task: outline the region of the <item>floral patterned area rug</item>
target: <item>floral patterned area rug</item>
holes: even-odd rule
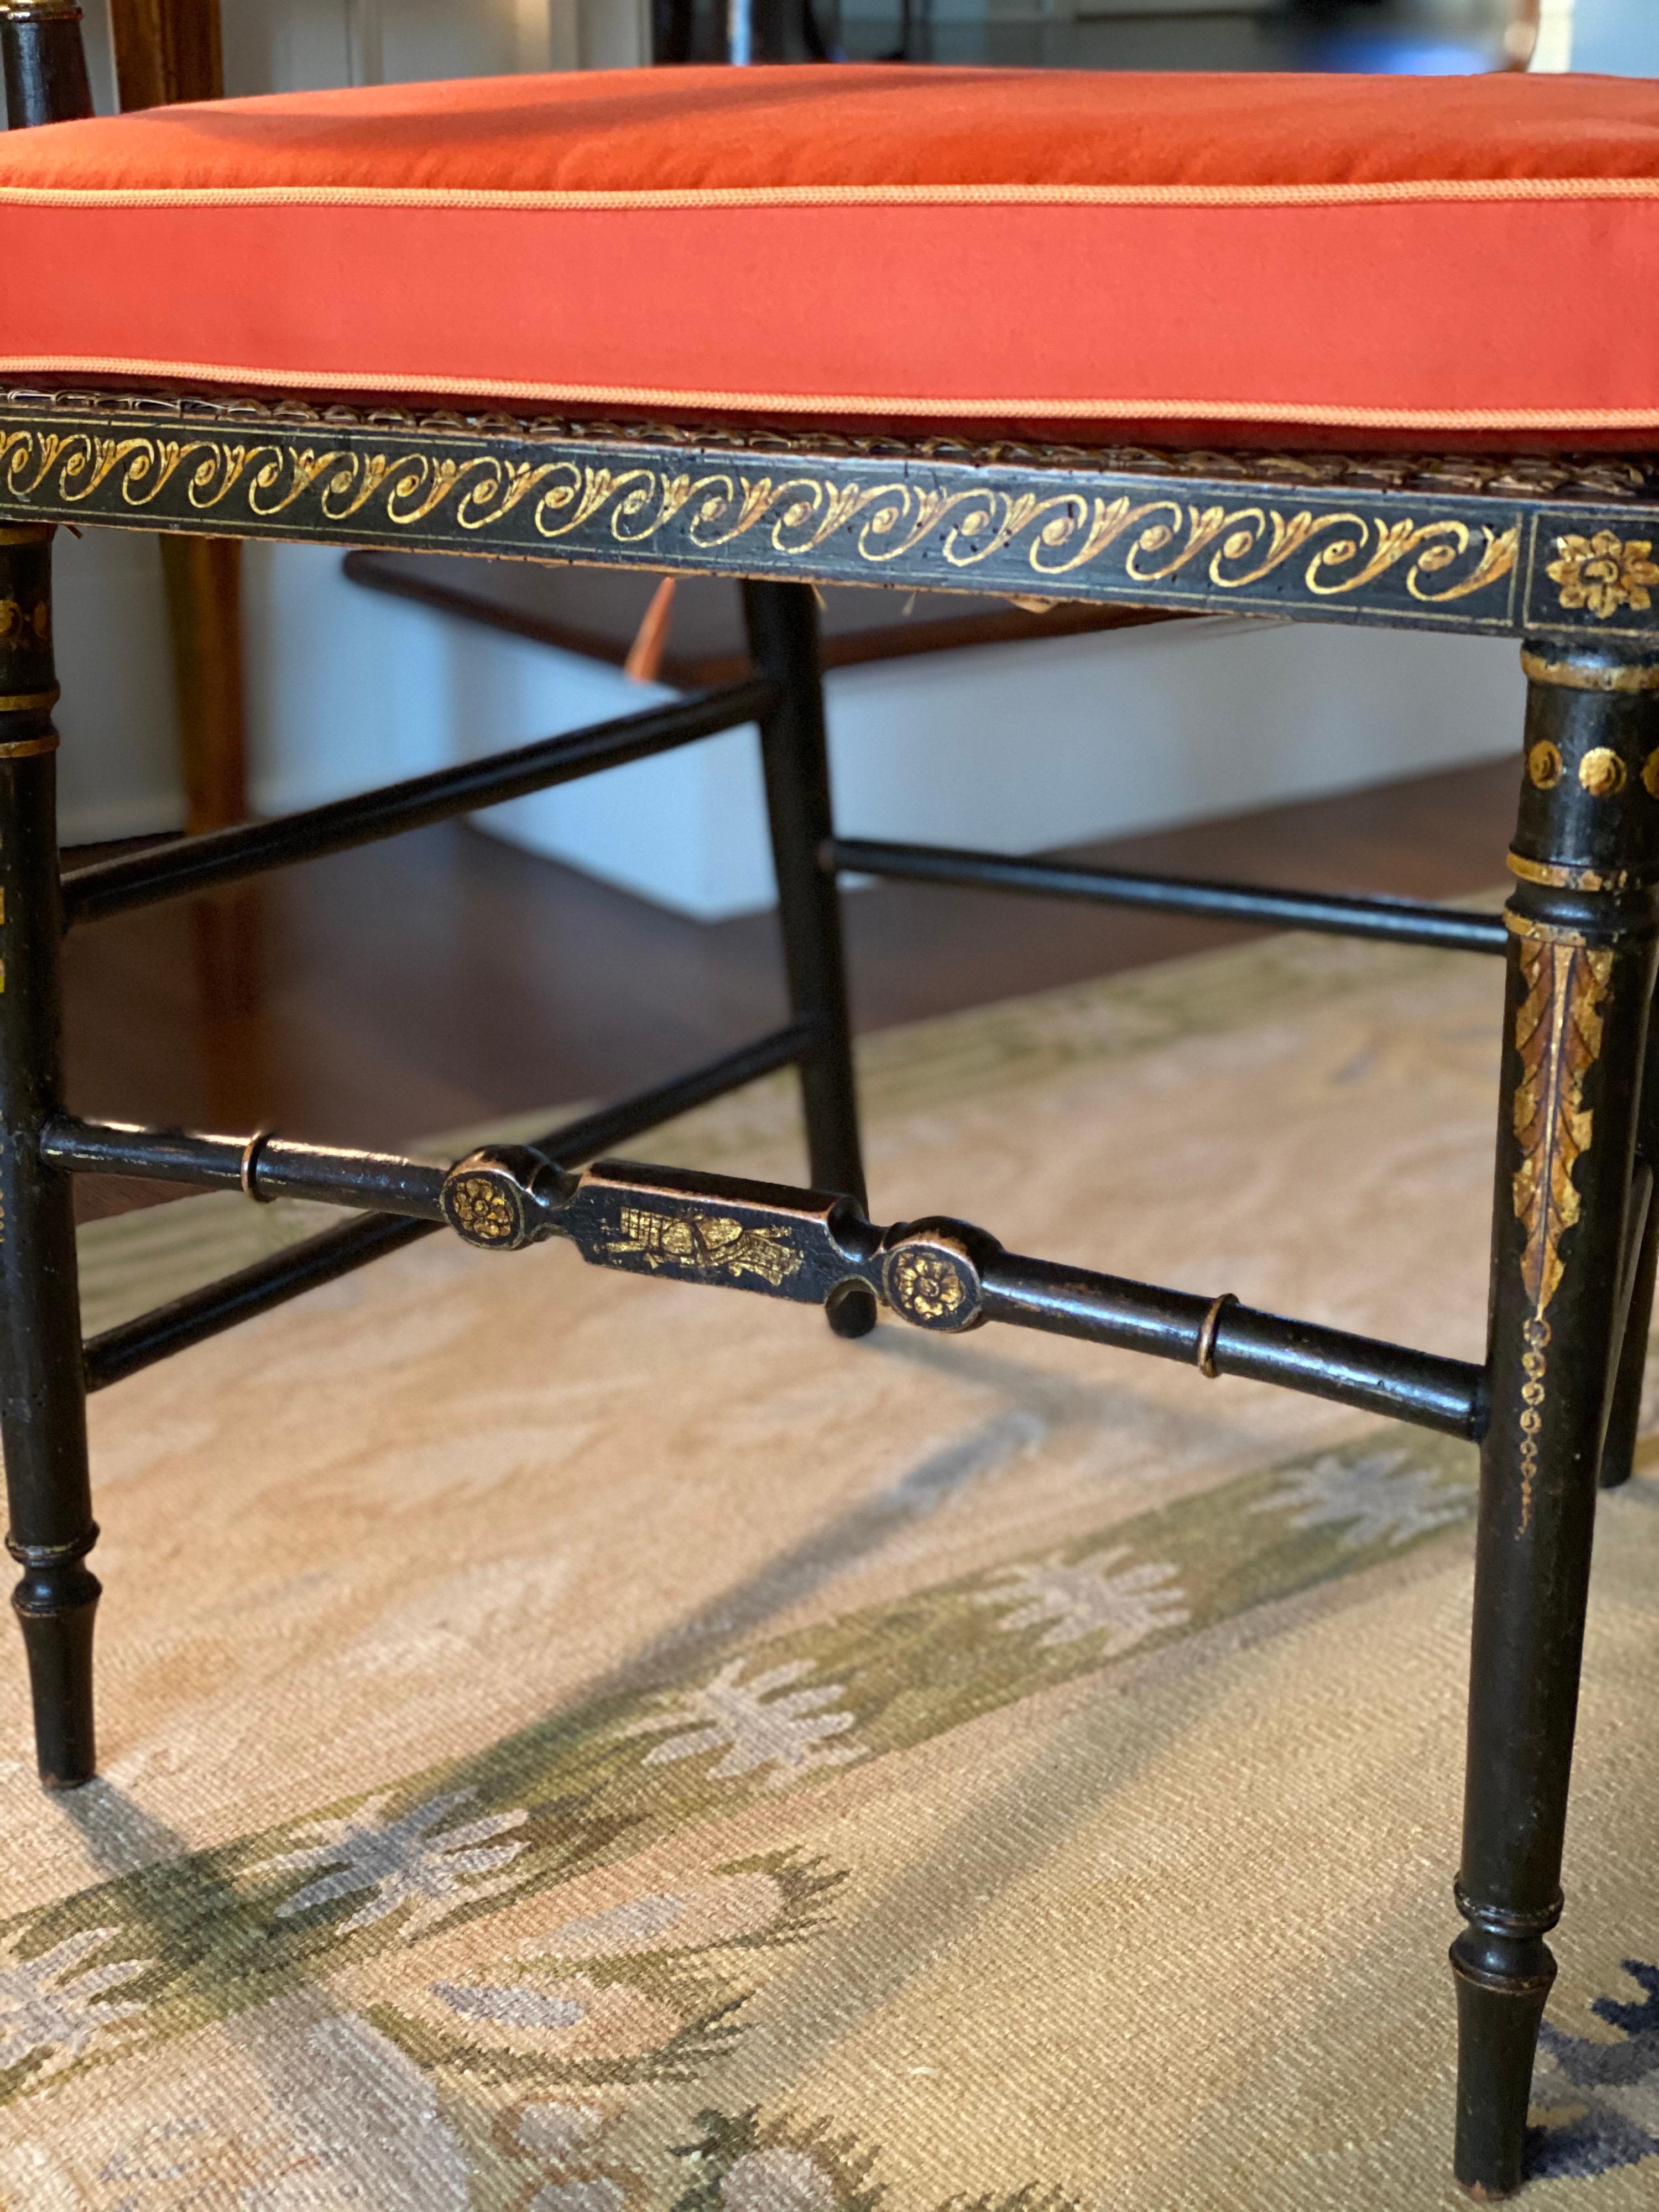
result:
[[[809,1310],[587,1269],[563,1246],[496,1258],[435,1238],[95,1400],[104,1778],[61,1800],[33,1784],[18,1652],[1,1645],[0,2202],[15,2212],[1367,2212],[1452,2205],[1450,1977],[1474,1466],[1469,1449],[1305,1400],[1007,1329],[941,1341],[891,1327],[848,1345]],[[1479,1356],[1500,995],[1495,962],[1279,939],[874,1039],[862,1063],[877,1214],[963,1213],[1011,1245]],[[1659,2191],[1659,1913],[1650,1864],[1659,1793],[1659,1486],[1645,1470],[1603,1512],[1557,1982],[1538,2078],[1532,2203],[1623,2210]],[[92,1328],[313,1226],[315,1212],[213,1197],[93,1226],[82,1243]],[[781,1081],[688,1119],[651,1146],[655,1157],[799,1173],[793,1098]]]

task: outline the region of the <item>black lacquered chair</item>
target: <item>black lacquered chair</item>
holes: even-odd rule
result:
[[[0,151],[0,1420],[42,1779],[70,1788],[94,1773],[87,1394],[444,1225],[492,1251],[564,1238],[590,1263],[815,1304],[850,1339],[885,1315],[945,1334],[995,1322],[1129,1348],[1480,1440],[1483,1453],[1456,1980],[1462,2027],[1456,2172],[1483,2198],[1517,2186],[1534,2043],[1549,1984],[1596,1486],[1629,1475],[1654,1287],[1659,1079],[1644,1079],[1659,918],[1659,354],[1650,271],[1659,208],[1654,88],[1597,82],[1030,78],[983,72],[702,71],[311,96],[89,122],[73,0],[10,0],[0,15],[12,123]],[[842,870],[1092,900],[1492,954],[1508,966],[1488,1346],[1480,1364],[1006,1250],[982,1228],[950,1219],[872,1224],[860,1164],[835,885]],[[744,1050],[520,1146],[434,1166],[252,1133],[209,1136],[77,1119],[62,1097],[58,959],[64,929],[599,771],[752,721],[759,726],[793,1017]],[[1502,916],[1393,901],[1261,890],[836,837],[830,808],[812,586],[847,580],[1520,637],[1529,688],[1510,902]],[[553,557],[743,578],[753,673],[613,723],[325,806],[58,873],[49,553],[57,526],[76,524]],[[361,1218],[83,1344],[70,1179],[111,1172],[347,1204]],[[691,1105],[790,1064],[802,1080],[811,1187],[781,1187],[602,1158]],[[1627,327],[1599,355],[1579,339],[1615,295]]]

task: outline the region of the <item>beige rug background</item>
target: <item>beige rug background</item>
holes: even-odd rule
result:
[[[806,1310],[586,1269],[566,1247],[492,1258],[436,1238],[94,1400],[105,1779],[68,1800],[43,1799],[27,1765],[20,1655],[0,1644],[11,1760],[0,1771],[0,2203],[36,2212],[1174,2212],[1449,2205],[1453,1934],[1473,1452],[1307,1400],[1007,1329],[940,1343],[892,1326],[848,1346]],[[960,1212],[1024,1249],[1480,1356],[1501,975],[1494,961],[1285,939],[878,1037],[861,1064],[876,1213]],[[1552,2049],[1540,2075],[1539,2205],[1650,2206],[1659,2188],[1659,1970],[1651,1862],[1659,1763],[1653,1692],[1659,1488],[1645,1475],[1607,1504],[1601,1535]],[[93,1227],[82,1244],[90,1328],[314,1226],[319,1212],[208,1198]],[[796,1176],[800,1149],[783,1080],[687,1118],[647,1155]]]

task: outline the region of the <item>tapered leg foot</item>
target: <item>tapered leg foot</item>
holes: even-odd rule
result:
[[[39,1776],[48,1789],[73,1789],[92,1779],[96,1772],[93,1656],[94,1619],[102,1586],[82,1559],[23,1560],[25,1574],[13,1594],[13,1604],[22,1632],[30,1679]]]
[[[1459,2066],[1454,2172],[1461,2188],[1476,2202],[1498,2202],[1520,2188],[1531,2082],[1540,2025],[1557,1967],[1540,1936],[1501,1936],[1472,1924],[1450,1948],[1457,1998]]]

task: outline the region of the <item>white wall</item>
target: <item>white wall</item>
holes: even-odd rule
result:
[[[639,66],[649,55],[649,0],[222,0],[228,93],[345,83],[394,82],[570,68]]]
[[[575,68],[637,66],[648,54],[648,0],[220,0],[227,93],[233,96],[343,85]],[[107,7],[102,0],[84,0],[86,40],[95,104],[100,112],[112,112],[115,101]]]
[[[1655,0],[1575,0],[1571,14],[1571,67],[1586,71],[1631,75],[1659,75],[1659,8]]]
[[[94,842],[178,828],[184,819],[184,795],[178,764],[175,695],[160,557],[155,538],[138,532],[89,530],[79,537],[60,529],[53,550],[56,655],[64,695],[55,717],[64,741],[59,755],[60,827],[65,842]]]
[[[390,82],[582,66],[630,66],[644,58],[646,17],[637,0],[222,0],[227,88],[231,94],[360,82]]]

